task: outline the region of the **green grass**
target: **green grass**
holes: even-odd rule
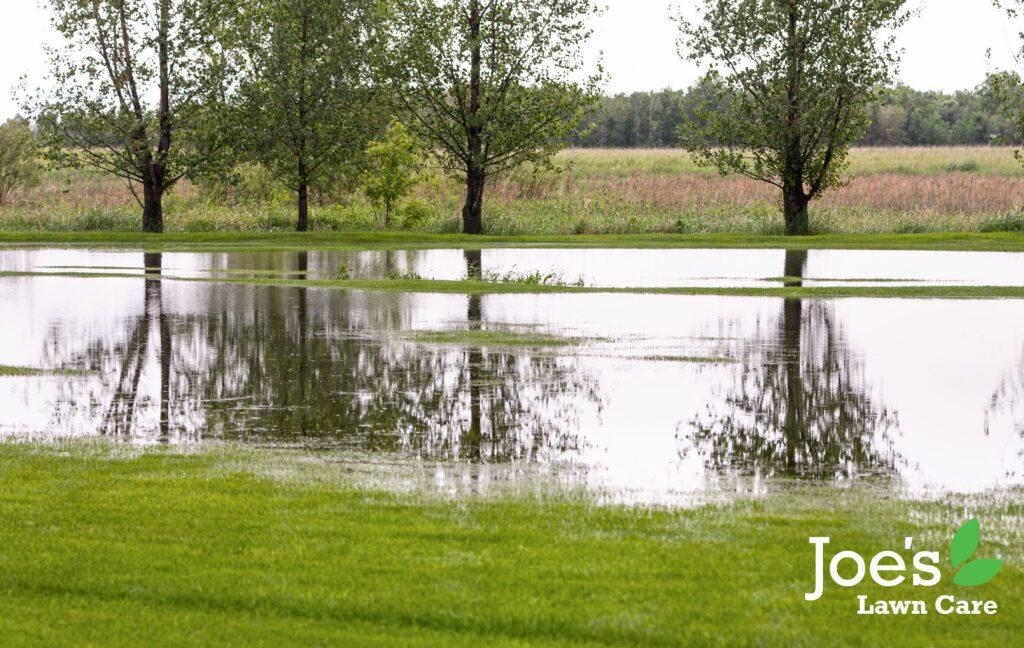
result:
[[[760,281],[775,283],[787,283],[811,281],[822,282],[849,283],[909,283],[911,282],[922,283],[933,280],[925,280],[910,278],[905,279],[891,278],[840,278],[818,277],[797,277],[768,277],[760,279]]]
[[[75,233],[61,232],[0,232],[0,245],[19,247],[44,246],[138,248],[154,251],[243,251],[333,249],[414,249],[447,248],[483,249],[505,247],[611,248],[723,248],[965,250],[986,251],[1024,251],[1024,234],[1007,232],[989,233],[857,234],[837,234],[795,237],[743,234],[646,234],[481,236],[395,232],[371,232],[255,233],[236,232],[144,234],[137,231]]]
[[[38,369],[27,367],[4,365],[0,365],[0,377],[9,376],[34,376],[43,374],[44,372]]]
[[[59,375],[81,375],[87,372],[77,371],[79,370],[63,369],[49,370],[30,367],[4,365],[0,364],[0,377],[9,376],[17,377],[36,376]]]
[[[232,284],[391,292],[481,295],[494,294],[639,294],[693,296],[760,297],[803,299],[876,298],[1013,299],[1024,299],[1024,286],[917,285],[913,286],[863,286],[849,285],[818,287],[793,286],[760,288],[671,286],[663,287],[584,287],[568,285],[505,283],[474,280],[390,279],[307,279],[216,277],[178,277],[165,273],[159,276],[162,281]],[[0,271],[0,278],[45,277],[59,277],[75,279],[113,279],[140,280],[141,276],[119,273]]]
[[[985,498],[952,498],[945,502],[910,502],[880,497],[874,489],[795,488],[791,493],[690,510],[597,506],[582,495],[474,497],[458,500],[370,491],[320,473],[338,474],[339,466],[242,451],[190,455],[154,450],[129,458],[120,453],[3,445],[0,453],[0,632],[6,644],[67,645],[285,645],[662,645],[1013,645],[1024,631],[1020,492]],[[916,549],[944,550],[952,531],[972,514],[981,517],[983,533],[978,555],[1002,557],[1008,562],[994,581],[974,591],[952,587],[948,568],[938,588],[859,586],[850,591],[834,587],[813,604],[802,600],[813,575],[809,536],[830,535],[833,550],[852,549],[868,556],[887,548],[902,552],[904,536],[914,536]],[[875,597],[932,599],[942,593],[997,600],[1001,611],[995,616],[971,619],[941,616],[873,618],[855,617],[855,592]]]
[[[407,335],[416,342],[433,344],[459,346],[510,347],[559,347],[581,345],[586,339],[578,337],[568,337],[532,332],[520,332],[508,330],[471,330],[462,330],[413,331]]]

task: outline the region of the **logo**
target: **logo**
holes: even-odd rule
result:
[[[994,559],[977,559],[966,562],[973,557],[980,540],[980,525],[976,517],[964,524],[956,533],[950,544],[949,556],[952,567],[958,570],[953,580],[954,585],[970,587],[982,585],[992,580],[1001,569],[1003,561]]]
[[[815,577],[813,590],[805,594],[805,601],[817,601],[826,593],[826,578],[841,588],[851,588],[860,584],[868,577],[879,586],[888,588],[895,587],[909,581],[913,586],[928,588],[937,586],[942,578],[940,553],[936,551],[916,551],[909,562],[901,553],[891,550],[880,551],[868,560],[855,551],[845,550],[835,553],[826,565],[825,548],[832,540],[828,537],[811,537],[808,542],[815,547]],[[991,558],[974,558],[981,536],[980,524],[976,518],[963,524],[955,533],[950,543],[948,555],[949,563],[954,571],[953,585],[972,588],[986,584],[996,576],[1002,567],[1004,561]],[[866,595],[857,595],[858,615],[891,614],[928,614],[930,609],[942,615],[993,615],[999,610],[996,601],[958,599],[953,594],[944,594],[936,597],[931,607],[923,600],[883,600],[869,601]],[[909,552],[913,546],[913,537],[904,539],[904,549]]]

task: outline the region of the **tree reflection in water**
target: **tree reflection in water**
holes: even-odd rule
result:
[[[759,326],[757,335],[745,343],[746,348],[733,385],[692,422],[692,445],[711,469],[769,476],[785,476],[823,480],[843,479],[872,474],[893,474],[897,460],[891,448],[891,436],[897,427],[896,416],[872,400],[860,360],[849,349],[836,322],[832,303],[822,300],[783,299],[781,316],[765,335]],[[807,252],[787,251],[784,271],[788,285],[801,285]]]
[[[85,352],[63,363],[100,369],[101,383],[89,399],[106,404],[98,429],[107,434],[169,438],[210,437],[248,441],[323,444],[372,451],[400,451],[430,459],[498,462],[555,460],[578,451],[581,412],[600,404],[595,380],[578,369],[578,359],[535,350],[418,344],[392,330],[407,331],[410,319],[408,296],[290,288],[175,284],[175,289],[190,290],[191,314],[168,315],[159,274],[160,255],[147,255],[143,314],[122,327],[123,339],[101,336],[89,343]],[[485,327],[483,298],[468,295],[465,327],[478,330]],[[479,272],[480,252],[467,253],[467,272]],[[70,412],[81,399],[69,393],[63,408]],[[307,256],[298,255],[298,270],[306,270]],[[384,323],[384,330],[367,324]]]
[[[1006,372],[993,392],[985,416],[985,434],[989,435],[992,425],[992,419],[997,419],[1001,417],[1008,417],[1011,421],[1016,433],[1024,437],[1024,354],[1023,352],[1014,367]]]

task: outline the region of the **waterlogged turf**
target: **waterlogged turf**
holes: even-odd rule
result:
[[[0,248],[0,301],[5,307],[0,368],[0,635],[10,644],[208,643],[394,645],[702,645],[709,644],[1012,645],[1023,629],[1021,507],[1024,492],[1024,276],[1019,252],[860,251],[779,249],[715,250],[707,238],[698,249],[635,249],[653,241],[624,238],[621,249],[454,249],[458,237],[431,240],[421,249],[392,249],[410,238],[377,237],[377,249],[354,249],[334,237],[313,251],[290,248],[302,237],[235,241],[186,237],[166,250]],[[931,588],[902,584],[884,589],[869,578],[848,589],[827,580],[820,600],[804,600],[815,585],[814,537],[828,535],[827,558],[845,549],[865,558],[895,550],[911,565],[916,552],[934,551],[941,581]],[[918,600],[928,613],[917,616],[857,614]],[[980,559],[991,581],[973,588],[952,584]],[[957,541],[955,560],[948,555],[949,539],[974,517],[981,535]],[[953,596],[972,617],[938,614],[940,596]],[[1015,241],[996,237],[971,239],[975,249]]]
[[[827,234],[811,236],[789,236],[742,234],[624,234],[578,235],[472,235],[367,231],[294,233],[231,232],[146,234],[135,231],[115,232],[0,232],[0,243],[12,247],[46,246],[57,247],[120,247],[143,248],[153,251],[257,251],[330,249],[351,250],[387,249],[429,249],[433,248],[478,249],[519,247],[588,248],[626,248],[655,249],[659,248],[820,249],[990,251],[1024,251],[1024,234],[1013,232],[976,233],[972,232],[949,232],[910,234]]]
[[[131,443],[178,443],[198,446],[224,438],[258,446],[287,444],[367,452],[386,460],[438,461],[443,476],[466,464],[488,464],[496,475],[517,469],[546,472],[567,483],[609,492],[619,501],[676,503],[715,493],[769,491],[789,479],[824,482],[872,479],[915,494],[936,491],[979,492],[1024,481],[1024,328],[1024,300],[992,298],[1024,296],[1010,266],[995,287],[950,284],[805,286],[813,276],[865,278],[864,268],[828,251],[748,251],[779,266],[784,285],[773,288],[576,286],[483,280],[487,277],[544,277],[538,259],[557,258],[594,280],[605,269],[585,251],[556,251],[559,256],[505,256],[494,251],[197,254],[64,250],[1,251],[0,296],[10,312],[0,344],[0,362],[15,367],[69,367],[89,373],[52,380],[13,375],[0,383],[0,437],[41,440],[105,436]],[[966,276],[972,266],[956,254],[981,254],[978,264],[993,270],[1015,253],[892,253],[933,259],[920,267],[884,256],[865,258],[912,280],[942,272]],[[297,272],[308,278],[210,277],[218,270]],[[426,270],[455,273],[454,260],[466,279],[397,279]],[[675,250],[681,266],[703,250]],[[353,278],[321,278],[343,265]],[[124,271],[59,270],[90,265]],[[986,322],[984,335],[968,335],[980,321]]]
[[[785,287],[758,288],[754,287],[700,287],[684,286],[642,287],[591,287],[571,285],[484,281],[480,280],[388,279],[282,279],[255,277],[246,278],[188,277],[160,273],[160,280],[170,282],[212,283],[385,292],[489,295],[523,293],[558,294],[648,294],[690,296],[709,296],[768,297],[802,299],[877,298],[1009,299],[1024,299],[1024,286],[999,286],[995,285],[967,286],[960,285],[858,286],[843,280],[844,285],[823,287],[794,285],[800,281],[784,281]],[[57,277],[75,279],[134,278],[130,274],[94,272],[72,272],[50,271],[38,272],[0,271],[0,278]]]
[[[65,644],[175,643],[421,645],[576,645],[583,643],[630,645],[770,644],[1013,645],[1024,629],[1019,490],[937,502],[880,498],[871,488],[794,487],[790,492],[686,509],[602,506],[573,491],[460,497],[383,492],[346,481],[334,463],[290,454],[226,450],[196,455],[164,450],[120,451],[98,447],[0,445],[0,515],[0,630],[6,643]],[[908,556],[927,548],[941,553],[942,582],[935,587],[879,587],[868,580],[850,589],[827,585],[820,601],[804,601],[814,582],[814,555],[808,537],[830,534],[829,555],[844,548],[868,557],[890,548]],[[1006,564],[992,582],[974,589],[954,586],[945,550],[954,531],[971,515],[983,520],[978,555],[1004,558]],[[857,617],[857,594],[873,599],[933,599],[949,593],[963,599],[996,601],[998,613],[974,618],[941,615]],[[904,551],[904,537],[913,537],[914,549]]]
[[[84,374],[85,372],[73,369],[44,369],[32,367],[0,365],[0,377],[28,377],[51,376],[79,376]]]
[[[558,347],[571,346],[583,344],[586,340],[576,337],[566,337],[510,330],[476,330],[470,329],[460,330],[416,331],[408,334],[408,338],[422,343],[461,346],[502,347]]]

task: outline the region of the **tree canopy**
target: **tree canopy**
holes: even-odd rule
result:
[[[680,51],[687,59],[707,65],[706,86],[714,92],[713,109],[697,109],[694,120],[685,124],[683,142],[700,164],[717,167],[721,173],[738,173],[776,186],[782,191],[787,234],[802,234],[808,231],[807,203],[839,182],[849,147],[863,136],[869,125],[867,106],[889,82],[900,58],[891,33],[906,21],[905,0],[701,0],[701,21],[694,23],[680,21]]]
[[[467,233],[481,233],[484,187],[488,177],[525,163],[545,164],[575,130],[595,98],[601,75],[600,70],[578,81],[585,67],[580,46],[591,36],[587,21],[597,10],[592,0],[397,0],[397,53],[393,76],[397,86],[394,94],[399,112],[408,127],[430,145],[430,149],[443,169],[465,180],[467,187],[462,226]]]
[[[49,0],[53,25],[64,39],[61,46],[50,49],[51,69],[48,90],[28,99],[29,108],[46,140],[48,154],[60,165],[73,167],[88,166],[124,179],[143,208],[143,230],[157,232],[163,229],[162,199],[164,192],[182,178],[188,169],[190,148],[176,141],[186,135],[190,125],[189,110],[204,101],[206,73],[213,61],[209,47],[227,4],[221,0]]]
[[[375,0],[250,0],[241,3],[226,40],[226,48],[233,63],[232,95],[228,96],[223,131],[231,133],[230,144],[244,158],[261,162],[283,184],[297,195],[297,230],[309,229],[308,192],[311,184],[326,176],[338,176],[340,167],[351,166],[387,122],[380,71],[383,41],[381,4]]]

